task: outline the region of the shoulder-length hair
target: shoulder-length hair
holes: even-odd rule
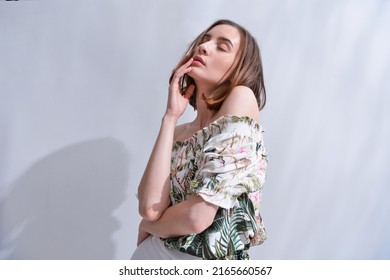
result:
[[[169,82],[172,80],[174,72],[182,65],[195,55],[197,46],[201,44],[202,40],[206,33],[216,26],[221,25],[229,25],[238,29],[241,36],[240,45],[236,56],[231,68],[233,68],[228,76],[224,76],[207,97],[202,92],[202,98],[206,103],[208,108],[212,110],[218,110],[233,88],[240,85],[249,87],[253,92],[256,98],[259,110],[263,109],[266,103],[266,92],[264,84],[262,61],[259,47],[254,37],[244,28],[240,25],[230,20],[222,19],[215,22],[198,36],[190,45],[185,54],[172,72]],[[182,95],[190,84],[195,84],[194,94],[190,98],[189,103],[196,109],[196,98],[197,90],[195,82],[187,73],[179,81]]]

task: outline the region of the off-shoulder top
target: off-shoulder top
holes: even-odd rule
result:
[[[191,195],[199,195],[206,201],[219,207],[212,225],[199,234],[190,234],[186,236],[164,239],[164,246],[174,249],[205,259],[249,259],[248,249],[252,246],[261,244],[267,237],[260,213],[261,192],[265,180],[268,157],[263,142],[263,131],[261,126],[254,120],[248,117],[241,117],[226,115],[217,119],[208,126],[197,132],[190,138],[180,142],[173,142],[171,165],[171,188],[170,195],[172,206],[186,199]]]

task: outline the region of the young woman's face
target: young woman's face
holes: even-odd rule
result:
[[[191,66],[192,70],[187,74],[194,79],[196,83],[205,83],[209,86],[214,86],[219,82],[224,75],[228,75],[230,67],[232,66],[239,48],[240,42],[240,33],[237,28],[227,25],[220,25],[216,26],[206,33],[201,42],[196,48],[194,55],[194,60]]]

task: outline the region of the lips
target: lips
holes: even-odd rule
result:
[[[195,56],[193,61],[196,62],[198,62],[202,64],[203,65],[205,65],[205,63],[201,57],[199,56]]]

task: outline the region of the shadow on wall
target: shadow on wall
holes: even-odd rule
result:
[[[44,158],[36,163],[8,188],[9,192],[0,198],[0,259],[110,259],[114,258],[115,248],[111,237],[120,227],[120,223],[111,214],[126,200],[126,190],[129,180],[129,155],[124,145],[119,141],[109,138],[87,141],[64,148]]]

